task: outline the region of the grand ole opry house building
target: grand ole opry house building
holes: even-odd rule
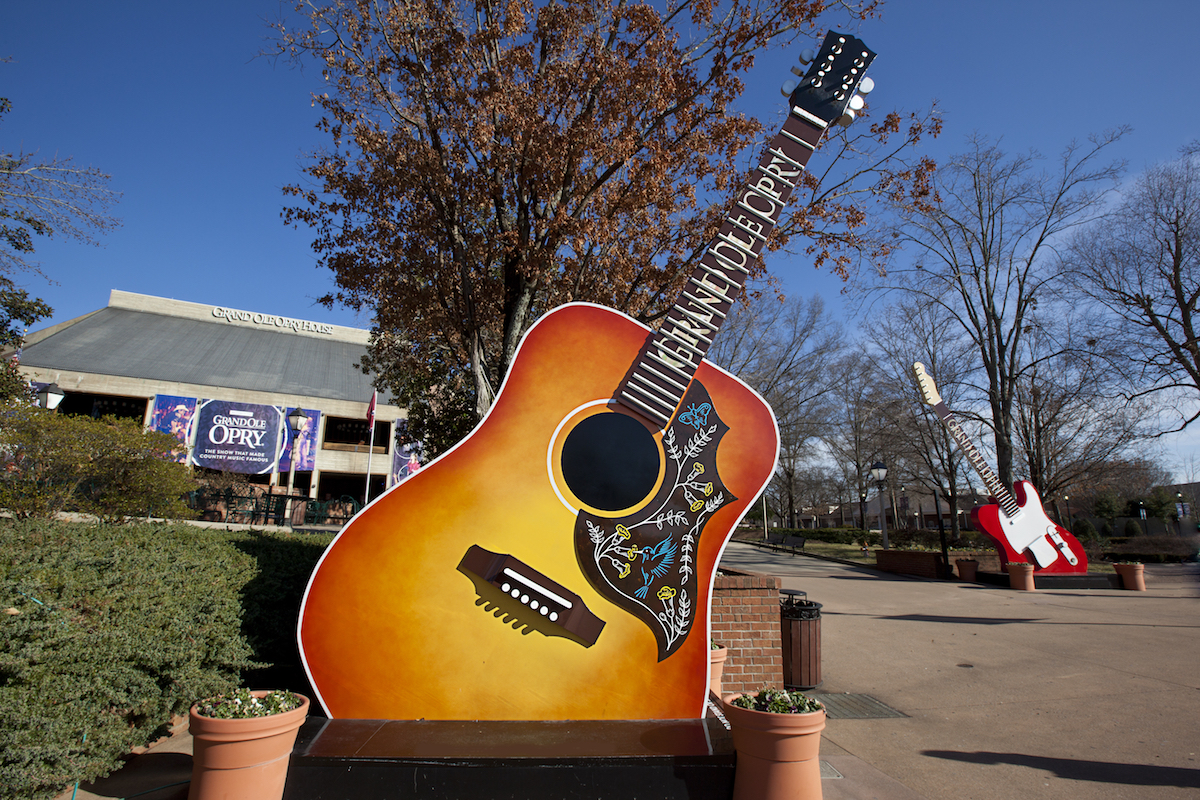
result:
[[[395,426],[403,423],[404,412],[382,393],[375,402],[373,447],[368,421],[374,389],[369,376],[356,366],[367,350],[369,331],[113,290],[107,307],[28,335],[19,360],[21,372],[35,384],[56,384],[65,394],[58,412],[141,419],[146,426],[171,433],[187,444],[187,459],[197,467],[245,474],[252,483],[287,486],[293,452],[296,456],[294,482],[297,492],[317,500],[350,496],[362,502],[369,468],[372,499],[416,465],[415,457],[395,444]],[[285,417],[298,406],[306,415],[299,433],[293,433]]]

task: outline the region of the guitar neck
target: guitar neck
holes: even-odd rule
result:
[[[620,402],[665,426],[675,412],[715,336],[741,292],[752,268],[802,175],[805,167],[828,126],[823,119],[794,106],[781,131],[777,134],[745,186],[739,192],[733,211],[729,214],[658,331],[652,333],[630,373],[616,394]]]
[[[990,494],[994,497],[1008,516],[1013,517],[1019,513],[1020,506],[1012,494],[986,462],[944,402],[938,402],[933,407],[967,457],[970,464],[983,481]]]

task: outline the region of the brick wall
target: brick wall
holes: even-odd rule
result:
[[[950,552],[950,562],[952,567],[957,559],[973,558],[979,562],[978,570],[982,572],[1002,573],[1006,573],[1006,568],[1001,562],[1000,555],[994,551],[987,551],[983,552]]]
[[[883,571],[934,579],[941,577],[940,573],[941,553],[928,551],[883,550],[877,549],[875,553],[877,568]],[[949,554],[950,566],[956,577],[955,560],[963,558],[975,558],[979,563],[978,570],[988,572],[1003,572],[998,554],[994,552],[973,553],[957,551]]]
[[[934,579],[939,577],[939,566],[941,559],[941,553],[922,551],[885,550],[877,549],[875,555],[877,568],[882,571]]]
[[[724,693],[758,690],[765,685],[782,686],[783,676],[779,600],[780,580],[774,577],[740,574],[723,574],[716,577],[713,591],[711,618],[712,640],[729,649],[722,682]]]

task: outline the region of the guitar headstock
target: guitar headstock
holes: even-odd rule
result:
[[[853,119],[855,112],[864,106],[862,95],[873,89],[873,80],[864,78],[866,70],[876,56],[860,39],[831,30],[827,35],[818,54],[814,56],[807,49],[801,56],[802,63],[811,62],[808,70],[797,84],[791,80],[784,84],[784,91],[793,107],[818,117],[828,124],[837,121],[847,126]]]
[[[922,397],[923,401],[930,406],[935,406],[942,402],[933,379],[928,375],[923,364],[919,362],[913,363],[913,368]]]

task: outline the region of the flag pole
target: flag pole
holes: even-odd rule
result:
[[[373,451],[375,420],[375,415],[377,396],[377,391],[374,391],[372,397],[368,411],[369,443],[366,476],[366,482],[364,494],[364,506],[370,503],[371,462]]]

